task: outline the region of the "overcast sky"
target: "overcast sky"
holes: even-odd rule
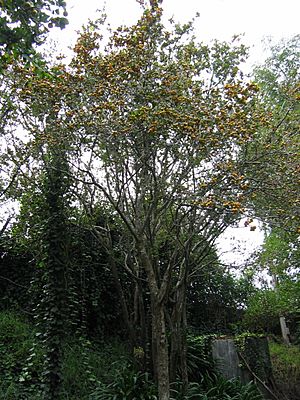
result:
[[[262,40],[270,35],[276,41],[293,36],[299,32],[300,0],[181,0],[164,0],[163,7],[166,20],[173,16],[175,21],[186,22],[191,20],[198,11],[200,15],[195,24],[195,33],[199,41],[209,41],[213,39],[230,40],[234,34],[245,34],[243,42],[251,47],[250,54],[249,69],[252,64],[262,62],[266,54],[263,49]],[[135,23],[141,14],[141,9],[135,0],[84,0],[67,0],[70,25],[63,31],[51,30],[51,37],[61,45],[64,50],[69,46],[73,46],[76,39],[75,31],[80,29],[88,20],[97,18],[97,9],[102,9],[105,3],[109,22],[113,28],[123,24],[129,25]],[[260,229],[250,232],[249,227],[245,228],[242,221],[238,229],[230,228],[221,240],[221,250],[227,253],[221,258],[228,263],[231,259],[240,263],[263,242],[263,233]],[[233,251],[238,242],[242,249],[239,253]]]
[[[192,19],[198,11],[200,15],[195,24],[195,32],[200,41],[208,41],[213,39],[228,40],[235,34],[245,33],[244,42],[252,47],[251,54],[251,63],[263,61],[264,53],[262,45],[262,38],[272,36],[276,41],[283,37],[291,37],[299,32],[300,0],[294,0],[168,0],[164,0],[162,5],[166,19],[174,17],[175,21],[185,22]],[[97,17],[96,9],[102,9],[105,3],[109,22],[114,27],[124,24],[128,25],[136,22],[141,13],[141,8],[135,0],[67,0],[70,25],[63,31],[52,31],[51,36],[55,39],[65,48],[74,44],[76,36],[75,31],[89,20]]]

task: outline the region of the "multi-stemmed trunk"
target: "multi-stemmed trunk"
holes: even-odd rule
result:
[[[168,344],[166,332],[165,314],[164,309],[164,305],[158,303],[156,299],[153,299],[152,310],[152,336],[154,369],[158,387],[159,400],[169,400],[170,396],[169,377],[169,363]]]
[[[148,254],[144,243],[141,242],[137,244],[137,248],[141,264],[145,270],[147,275],[150,294],[151,303],[152,325],[151,323],[152,333],[152,339],[151,343],[152,347],[152,357],[154,377],[158,387],[159,400],[170,400],[169,360],[168,343],[166,330],[165,311],[165,296],[162,296],[162,289],[158,281],[152,261]]]
[[[177,373],[179,372],[184,387],[186,387],[188,382],[187,362],[186,357],[187,350],[186,339],[186,330],[187,326],[186,317],[186,289],[185,285],[180,285],[177,290],[175,294],[176,299],[173,305],[171,315],[169,319],[170,331],[170,381],[175,383]]]

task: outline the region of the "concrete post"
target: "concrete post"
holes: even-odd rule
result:
[[[283,340],[286,345],[290,345],[290,341],[289,336],[290,333],[288,328],[286,324],[285,318],[284,316],[280,316],[280,323],[281,329]]]

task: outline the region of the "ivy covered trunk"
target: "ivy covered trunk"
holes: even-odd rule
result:
[[[40,257],[45,273],[45,284],[43,290],[44,314],[43,318],[44,322],[45,366],[43,373],[45,386],[45,399],[54,400],[59,398],[61,379],[61,361],[62,341],[65,334],[66,324],[66,300],[67,296],[66,291],[66,281],[68,257],[67,256],[67,240],[68,234],[67,230],[66,201],[65,197],[68,190],[68,183],[66,179],[66,169],[67,165],[64,154],[59,148],[50,148],[45,158],[45,169],[44,180],[42,184],[41,215],[43,219],[42,223],[41,244],[42,251]]]

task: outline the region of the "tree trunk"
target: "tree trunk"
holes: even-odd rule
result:
[[[180,370],[181,380],[185,387],[188,382],[188,378],[186,356],[187,351],[186,346],[186,288],[184,283],[177,288],[175,295],[176,297],[176,301],[173,306],[172,314],[170,320],[171,335],[170,368],[170,381],[173,382],[176,380],[176,375],[179,368]]]
[[[187,357],[187,326],[186,305],[186,286],[184,286],[184,294],[182,308],[182,325],[181,346],[181,351],[180,355],[181,365],[182,380],[184,387],[187,387],[188,383],[188,378]]]
[[[151,300],[152,322],[152,352],[154,376],[158,386],[159,400],[170,400],[169,373],[169,366],[168,343],[166,334],[165,311],[164,313],[165,301],[160,299],[160,291],[157,279],[152,262],[147,252],[145,244],[141,242],[137,243],[139,258],[147,274]]]
[[[140,352],[139,355],[138,365],[140,370],[146,371],[147,357],[147,329],[146,314],[143,296],[143,289],[141,283],[138,281],[136,281],[134,297],[134,312],[133,327],[135,327],[135,338],[137,346],[143,349],[143,352]]]
[[[164,306],[155,302],[153,309],[152,332],[154,340],[153,343],[156,347],[155,351],[156,357],[154,368],[156,370],[157,382],[158,388],[159,400],[170,400],[169,375],[169,368],[168,345],[166,333],[166,328],[164,310]]]
[[[134,348],[136,344],[136,339],[134,330],[131,322],[130,321],[127,304],[126,301],[122,286],[120,282],[118,271],[116,266],[114,257],[109,254],[109,264],[114,280],[115,287],[117,291],[122,311],[122,315],[124,323],[127,329],[128,334],[131,347]]]
[[[179,343],[178,338],[176,338],[176,335],[175,330],[171,336],[171,340],[170,357],[170,382],[175,382],[176,380],[176,375],[178,363]]]

